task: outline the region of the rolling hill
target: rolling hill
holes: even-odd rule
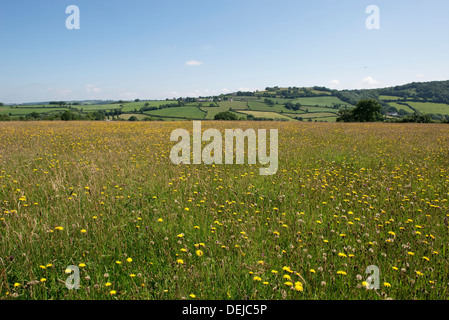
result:
[[[394,87],[360,90],[334,90],[324,87],[311,87],[307,88],[289,87],[268,87],[261,91],[251,92],[238,92],[216,96],[195,98],[179,98],[175,100],[111,101],[51,102],[17,105],[6,105],[0,104],[0,120],[58,120],[63,113],[69,113],[73,119],[96,120],[155,120],[213,120],[216,114],[227,111],[231,112],[241,119],[252,120],[301,121],[314,121],[333,122],[337,119],[339,110],[353,108],[361,99],[374,99],[382,103],[382,112],[386,118],[400,118],[412,114],[428,114],[434,121],[449,121],[449,81],[431,81],[433,82],[413,83]]]

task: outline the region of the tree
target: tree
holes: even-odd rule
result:
[[[66,121],[74,120],[76,119],[76,115],[71,112],[66,110],[67,111],[63,111],[65,112],[60,115],[61,120]]]
[[[138,121],[138,118],[136,116],[132,116],[127,120],[130,121]]]
[[[381,113],[382,105],[377,101],[373,99],[367,99],[363,100],[360,100],[355,108],[351,110],[339,110],[340,117],[336,121],[343,122],[378,122],[383,121],[383,117]]]
[[[368,100],[363,100],[359,101],[355,109],[352,110],[353,115],[355,122],[378,122],[383,121],[383,116],[381,115],[382,105],[374,99],[370,99]]]
[[[238,117],[234,114],[228,111],[224,112],[221,112],[215,115],[214,120],[238,120]]]

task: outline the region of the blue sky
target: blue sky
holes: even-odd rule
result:
[[[114,0],[23,0],[9,1],[1,0],[0,8],[0,102],[16,103],[58,100],[113,99],[161,99],[184,96],[203,96],[241,90],[256,90],[271,86],[309,86],[318,85],[342,89],[383,87],[416,81],[449,80],[449,65],[448,60],[449,0],[410,1],[320,0],[310,1],[288,0],[199,0],[191,1],[171,0],[159,1],[137,0],[120,1]],[[380,10],[380,30],[368,30],[364,24],[369,15],[365,12],[368,5],[377,5]],[[66,29],[66,8],[71,4],[80,8],[80,30]]]

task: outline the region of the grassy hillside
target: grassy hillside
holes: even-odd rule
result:
[[[101,101],[73,103],[0,106],[0,119],[5,120],[21,120],[34,119],[53,120],[58,119],[63,112],[69,111],[81,119],[92,120],[126,120],[135,114],[138,120],[150,117],[159,120],[180,120],[184,119],[213,120],[218,113],[229,111],[241,118],[253,117],[263,119],[282,119],[292,121],[303,121],[307,120],[333,122],[338,116],[338,110],[352,108],[362,99],[376,99],[382,104],[382,113],[389,118],[405,117],[412,113],[428,114],[433,120],[440,120],[449,119],[449,80],[440,82],[416,83],[389,88],[362,90],[333,90],[323,87],[301,88],[292,87],[286,88],[275,87],[255,92],[240,92],[199,99],[191,98],[181,98],[177,100],[143,101],[123,101],[102,103]]]

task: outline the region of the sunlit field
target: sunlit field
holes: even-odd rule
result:
[[[2,122],[0,126],[0,299],[243,299],[448,299],[449,265],[448,261],[449,125],[300,123],[280,122],[203,122],[203,129],[262,128],[279,130],[279,170],[275,176],[260,176],[257,165],[173,165],[170,160],[171,131],[182,127],[192,131],[192,122]],[[366,290],[366,268],[372,264],[380,268],[380,289]],[[65,283],[70,274],[65,272],[69,265],[79,266],[81,281],[79,290],[68,290]]]

